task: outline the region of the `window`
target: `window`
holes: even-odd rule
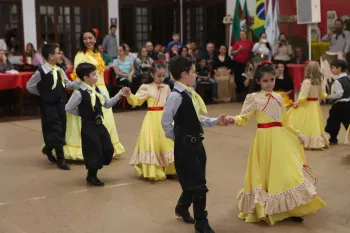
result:
[[[16,3],[17,2],[1,2],[0,7],[0,39],[4,39],[7,45],[7,50],[13,54],[20,54],[23,50],[22,19],[22,13],[21,6],[20,2]]]
[[[136,45],[137,49],[138,49],[142,48],[147,41],[149,37],[148,22],[148,8],[143,8],[139,7],[137,8],[136,9]]]
[[[195,11],[196,13],[196,40],[199,45],[203,45],[204,43],[203,28],[204,30],[203,13],[203,9],[202,7],[198,8],[198,6]]]

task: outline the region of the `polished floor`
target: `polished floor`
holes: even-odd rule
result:
[[[0,122],[0,233],[194,233],[193,226],[184,223],[174,216],[174,207],[180,192],[180,187],[176,180],[170,180],[152,183],[136,178],[134,169],[127,164],[132,152],[145,112],[141,111],[115,113],[115,118],[120,138],[128,152],[100,172],[100,177],[107,185],[103,188],[88,187],[85,182],[86,171],[82,163],[71,163],[72,170],[67,172],[56,169],[40,153],[42,141],[40,121],[39,119]],[[235,199],[238,190],[242,188],[248,152],[256,127],[253,119],[246,128],[228,127],[215,127],[206,130],[205,144],[208,156],[207,177],[209,189],[207,206],[210,222],[217,233],[248,233],[252,232],[271,233],[350,233],[350,146],[341,144],[324,151],[306,151],[309,164],[319,173],[318,193],[327,202],[328,207],[313,215],[305,217],[305,223],[297,224],[287,221],[281,222],[274,226],[263,224],[248,224],[238,219]],[[236,114],[240,111],[241,104],[209,105],[209,116],[216,116],[221,113]],[[324,118],[328,117],[328,106],[323,106]],[[338,139],[343,142],[345,132],[343,128]]]

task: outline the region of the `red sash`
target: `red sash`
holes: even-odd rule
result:
[[[320,99],[316,98],[307,98],[307,101],[318,101]]]
[[[164,107],[150,107],[149,106],[148,111],[160,111],[164,110]]]
[[[260,128],[266,128],[277,127],[281,127],[283,126],[281,122],[271,122],[267,123],[262,123],[257,125],[259,129]]]

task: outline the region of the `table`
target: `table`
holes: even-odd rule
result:
[[[297,95],[300,91],[301,87],[301,84],[304,78],[305,65],[303,64],[287,64],[287,68],[289,76],[293,81],[294,87],[293,96],[295,101],[297,99]]]

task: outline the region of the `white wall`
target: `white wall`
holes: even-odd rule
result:
[[[120,21],[119,14],[119,0],[108,0],[108,31],[109,29],[110,23],[110,19],[113,18],[117,18],[117,30],[116,34],[117,38],[117,43],[119,46],[120,40],[120,29],[119,25]]]
[[[28,43],[32,43],[36,49],[38,49],[37,47],[36,20],[35,4],[35,0],[22,0],[23,17],[23,21],[24,41],[24,46]]]

